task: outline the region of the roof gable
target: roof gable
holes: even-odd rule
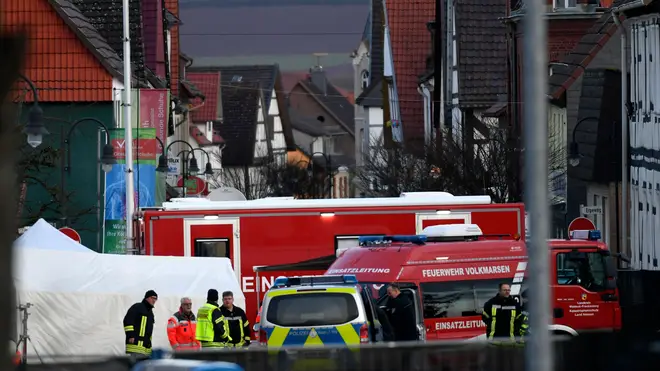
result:
[[[245,82],[235,82],[222,86],[221,93],[223,116],[223,122],[214,122],[213,128],[224,140],[226,144],[222,152],[222,165],[230,167],[235,166],[248,166],[252,164],[254,159],[254,150],[256,138],[256,130],[259,100],[259,90],[256,84]]]
[[[220,109],[221,77],[221,73],[217,71],[213,72],[187,72],[186,77],[190,81],[200,90],[205,97],[205,99],[197,98],[193,104],[201,104],[203,100],[203,105],[191,112],[191,120],[196,123],[203,122],[214,121],[220,119],[222,116]]]
[[[114,78],[123,79],[123,62],[121,58],[92,24],[88,18],[70,1],[64,0],[48,0],[50,4],[63,21],[68,25],[88,49]]]
[[[385,0],[386,2],[391,50],[394,68],[394,77],[396,84],[401,122],[405,137],[419,138],[424,136],[423,103],[423,98],[417,91],[419,75],[425,72],[426,66],[426,58],[431,48],[431,36],[425,24],[435,16],[435,0],[419,0],[415,1]]]
[[[347,98],[342,95],[329,81],[326,81],[326,92],[324,93],[308,78],[299,82],[299,85],[303,87],[321,106],[339,122],[347,133],[354,135],[354,107]]]

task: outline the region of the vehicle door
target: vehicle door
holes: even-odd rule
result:
[[[424,341],[426,340],[426,332],[423,320],[422,312],[421,299],[419,293],[418,286],[409,284],[407,285],[404,284],[404,287],[401,287],[401,294],[406,296],[413,304],[415,310],[414,311],[416,327],[419,340]],[[390,298],[388,295],[385,295],[378,300],[378,305],[381,309],[386,310],[387,303]]]
[[[616,288],[616,268],[608,260],[612,260],[607,251],[590,250],[588,251],[557,251],[553,262],[554,268],[554,279],[552,285],[555,299],[553,309],[554,323],[567,326],[576,330],[605,330],[618,328],[621,324],[617,319],[620,315],[620,311]]]
[[[383,340],[382,325],[378,319],[375,307],[375,303],[371,297],[370,290],[366,289],[361,289],[360,292],[361,299],[362,299],[369,327],[370,337],[370,342],[382,342]]]

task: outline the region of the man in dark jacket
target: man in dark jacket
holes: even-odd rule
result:
[[[200,342],[202,348],[221,348],[226,347],[227,343],[232,341],[228,328],[226,320],[222,314],[218,304],[219,296],[218,291],[214,289],[209,289],[207,295],[207,303],[198,309],[197,318],[196,339]]]
[[[497,295],[487,301],[484,305],[482,315],[482,319],[486,326],[486,333],[488,339],[515,341],[515,336],[520,334],[520,324],[523,317],[521,306],[511,295],[511,289],[509,284],[501,283],[499,286],[499,291]]]
[[[413,303],[406,296],[401,294],[400,287],[395,284],[390,284],[387,289],[387,292],[389,296],[386,307],[394,333],[394,337],[395,341],[414,341],[418,339],[417,329],[415,315],[415,309]]]
[[[152,339],[153,327],[155,320],[153,310],[158,297],[154,290],[150,290],[146,292],[142,301],[131,306],[128,310],[123,321],[126,338],[125,342],[126,346],[126,353],[139,356],[150,356],[152,349]]]
[[[230,338],[232,339],[227,342],[227,347],[246,347],[250,345],[251,333],[247,317],[243,309],[233,305],[233,293],[230,291],[225,291],[222,295],[223,304],[220,310],[227,323]]]

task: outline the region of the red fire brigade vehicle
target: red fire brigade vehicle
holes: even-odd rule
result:
[[[419,234],[426,226],[451,223],[478,223],[485,233],[515,235],[525,234],[523,204],[492,204],[489,196],[455,196],[442,192],[424,192],[420,193],[404,193],[401,197],[383,198],[331,199],[314,200],[310,199],[274,198],[245,201],[211,201],[203,199],[177,199],[164,203],[162,208],[141,210],[136,221],[136,247],[142,254],[151,255],[227,257],[232,260],[234,269],[246,298],[246,311],[252,324],[258,308],[257,296],[267,291],[277,276],[299,274],[301,269],[269,271],[269,276],[260,277],[260,282],[255,281],[255,267],[301,262],[326,257],[330,258],[324,267],[303,272],[307,274],[323,274],[335,257],[336,252],[357,244],[359,236],[385,234]]]
[[[526,288],[525,276],[535,273],[527,270],[526,244],[520,239],[491,239],[475,224],[430,226],[417,236],[373,236],[360,238],[360,246],[348,249],[341,254],[326,273],[331,275],[350,273],[355,274],[359,281],[367,285],[375,299],[382,305],[387,298],[385,285],[389,282],[397,282],[416,305],[419,332],[422,339],[461,339],[485,337],[485,325],[480,318],[483,304],[497,293],[499,283],[511,283],[511,292],[519,301]],[[616,266],[606,245],[599,241],[600,231],[576,231],[582,233],[581,239],[561,240],[550,240],[553,305],[554,322],[551,328],[555,334],[575,336],[581,331],[598,330],[619,330],[621,326],[621,314],[616,285]]]

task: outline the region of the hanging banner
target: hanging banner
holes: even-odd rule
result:
[[[156,136],[162,143],[167,144],[167,131],[169,115],[168,113],[169,101],[169,91],[166,89],[135,89],[133,96],[137,97],[139,110],[139,115],[137,119],[133,121],[133,127],[141,129],[155,129]],[[155,198],[156,206],[160,206],[165,201],[166,195],[166,179],[167,175],[158,173],[155,177],[159,180],[156,183]],[[158,151],[156,157],[156,161],[163,150],[157,141]]]
[[[104,253],[112,253],[121,254],[125,253],[126,203],[125,184],[125,142],[123,129],[112,129],[110,132],[111,142],[117,162],[106,176],[104,238]],[[141,207],[152,207],[156,205],[156,171],[157,163],[156,159],[158,144],[155,138],[156,129],[133,129],[134,183],[134,200],[136,208]]]

